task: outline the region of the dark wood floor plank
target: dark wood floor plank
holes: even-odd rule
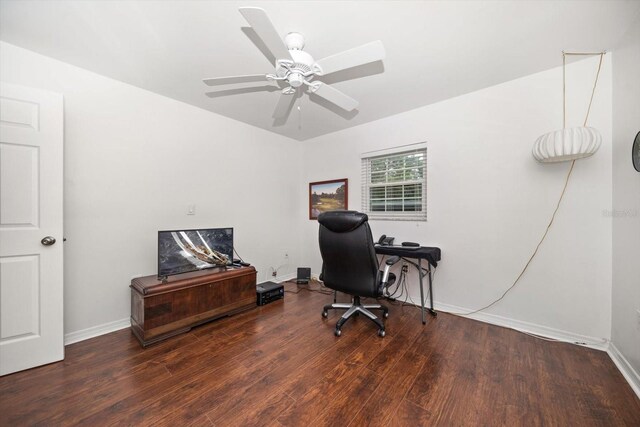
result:
[[[65,346],[65,360],[55,363],[12,374],[2,378],[10,378],[10,381],[0,381],[0,396],[13,395],[18,389],[24,391],[31,386],[36,389],[43,386],[43,384],[66,379],[73,366],[80,365],[84,368],[91,365],[95,366],[117,358],[124,357],[131,351],[138,352],[139,346],[129,329],[125,329],[78,343]]]
[[[205,414],[195,419],[192,423],[188,424],[189,427],[213,427],[214,425]]]
[[[283,387],[284,391],[295,399],[298,399],[307,393],[327,378],[334,378],[341,369],[350,369],[356,365],[348,360],[355,350],[362,348],[361,352],[371,352],[376,353],[385,346],[385,341],[380,339],[375,333],[371,336],[363,337],[362,332],[356,336],[355,334],[346,334],[340,337],[332,349],[317,356],[307,364],[306,369],[293,372],[288,382]],[[364,325],[365,329],[369,325]]]
[[[293,399],[284,393],[274,393],[263,399],[246,404],[237,406],[226,412],[224,418],[220,418],[214,425],[222,427],[231,427],[238,426],[242,427],[249,426],[260,427],[272,425],[273,421],[279,414],[293,403]]]
[[[362,316],[348,321],[340,338],[332,336],[339,313],[331,312],[329,320],[320,317],[322,306],[334,298],[287,283],[285,299],[195,328],[190,332],[143,349],[127,329],[68,346],[65,361],[6,376],[0,378],[0,425],[196,425],[267,425],[271,427],[306,425],[519,425],[640,426],[640,402],[606,353],[563,343],[543,341],[512,330],[442,313],[422,326],[416,308],[390,304],[386,338],[377,337],[375,325]],[[338,294],[341,301],[348,297]]]
[[[343,344],[341,339],[334,337],[331,328],[324,335],[311,338],[307,341],[301,341],[295,352],[291,352],[288,357],[277,365],[273,366],[245,391],[240,398],[234,401],[228,401],[207,413],[210,419],[225,419],[227,413],[231,407],[235,410],[258,403],[257,405],[268,404],[268,399],[262,397],[282,393],[293,398],[287,391],[288,386],[298,378],[296,373],[301,372],[312,375],[314,371],[308,368],[311,363],[316,357],[321,358],[334,352],[335,348],[339,346],[343,347],[347,342],[357,342],[355,332],[352,339],[347,338]],[[353,325],[356,332],[363,328],[361,321],[359,325]],[[319,317],[318,322],[323,322]]]
[[[323,414],[342,405],[349,405],[352,409],[351,417],[364,404],[369,395],[368,393],[360,394],[364,386],[374,389],[382,378],[372,371],[360,366],[352,370],[344,370],[348,365],[344,364],[335,368],[331,375],[321,381],[300,398],[286,411],[278,416],[278,421],[284,426],[309,425],[316,425]]]
[[[325,410],[321,412],[320,416],[313,420],[313,426],[330,426],[343,425],[368,403],[371,395],[382,383],[383,377],[367,368],[364,367],[356,373],[350,375],[350,380],[337,396],[337,398],[329,400],[325,406]],[[337,387],[334,383],[333,387]]]
[[[78,387],[63,390],[53,394],[37,394],[33,398],[21,403],[16,403],[7,407],[3,404],[0,410],[0,425],[28,425],[41,422],[46,425],[59,425],[64,423],[71,424],[78,422],[88,413],[97,409],[103,404],[113,399],[121,399],[125,397],[141,383],[150,384],[171,377],[164,366],[149,362],[139,365],[127,375],[118,378],[111,382],[90,388]]]
[[[351,413],[358,410],[357,402],[353,401],[353,394],[347,399],[342,399],[343,389],[347,389],[351,386],[357,386],[359,382],[350,383],[358,374],[358,370],[375,357],[390,341],[379,337],[375,334],[376,330],[368,320],[360,317],[349,320],[364,327],[365,331],[371,331],[369,336],[366,340],[362,340],[362,334],[357,335],[353,333],[343,335],[335,346],[310,363],[307,368],[298,372],[284,388],[286,393],[298,400],[289,410],[284,412],[278,420],[284,425],[295,425],[305,421],[317,423],[323,420],[329,423],[329,417],[320,418],[321,414],[326,413],[329,409],[340,418],[340,405],[348,401]],[[395,333],[402,329],[408,322],[417,318],[417,310],[413,309],[397,310],[395,315],[388,318],[385,322],[387,328]],[[370,372],[365,372],[368,377],[363,380],[366,384],[371,383]]]
[[[280,342],[269,343],[275,346],[269,350],[267,357],[260,354],[250,360],[249,366],[238,366],[238,372],[232,372],[227,381],[220,383],[221,376],[217,380],[218,384],[212,384],[201,394],[163,419],[160,425],[178,425],[184,423],[185,419],[205,413],[214,424],[218,424],[225,414],[237,406],[259,408],[269,402],[268,396],[280,394],[280,383],[286,379],[287,374],[291,374],[316,352],[328,349],[335,341],[335,337],[329,332],[321,336],[308,335],[297,341],[298,347],[294,349],[285,346]],[[299,325],[302,329],[312,326],[303,323]],[[320,322],[319,315],[314,322]]]
[[[420,322],[412,324],[400,329],[395,335],[389,337],[390,339],[384,349],[374,358],[368,363],[367,367],[373,371],[381,375],[386,375],[394,367],[396,363],[413,344],[417,336],[422,333],[424,327]]]
[[[485,371],[489,372],[488,392],[493,396],[493,401],[501,403],[501,407],[497,411],[485,403],[482,405],[483,409],[482,415],[485,420],[496,412],[502,415],[502,420],[506,423],[516,424],[524,426],[538,426],[544,424],[543,410],[537,397],[542,394],[542,380],[539,374],[539,349],[545,342],[518,332],[508,329],[491,327],[488,331],[489,344],[483,360]],[[504,385],[505,392],[500,395],[497,391],[500,385]],[[475,401],[486,401],[486,397],[477,396]],[[506,355],[506,360],[502,357],[502,353]],[[496,368],[502,364],[502,368]]]
[[[205,352],[197,367],[181,370],[179,378],[186,377],[179,380],[174,377],[157,386],[155,390],[146,390],[134,396],[135,400],[125,399],[114,403],[103,411],[95,413],[84,421],[90,423],[112,415],[116,411],[120,419],[127,424],[156,421],[160,419],[171,420],[174,412],[184,413],[190,418],[198,416],[212,405],[219,404],[218,400],[230,394],[229,387],[243,387],[255,377],[255,373],[263,369],[271,363],[276,363],[292,351],[284,344],[297,336],[312,324],[313,319],[305,318],[293,324],[289,323],[286,333],[280,334],[275,328],[257,337],[252,336],[251,347],[234,357],[230,357],[223,363],[207,363],[207,356]],[[183,406],[189,406],[194,410],[184,412]],[[217,391],[226,386],[225,394]],[[207,402],[210,397],[215,403]]]
[[[374,372],[369,370],[362,375],[364,365],[360,359],[349,356],[336,365],[331,365],[330,371],[323,376],[316,376],[314,371],[308,372],[309,377],[315,380],[315,384],[311,385],[301,394],[300,384],[306,384],[304,380],[295,379],[295,386],[291,387],[295,392],[296,403],[278,417],[278,421],[283,425],[310,424],[324,413],[333,402],[346,400],[352,404],[355,412],[357,406],[354,400],[354,394],[345,392],[352,387],[356,387],[358,382],[372,382]],[[370,343],[379,342],[379,337],[373,336],[360,344],[364,347],[368,347]],[[354,381],[358,376],[361,381]]]
[[[226,361],[250,350],[241,338],[231,337],[220,332],[216,335],[210,335],[207,341],[187,346],[179,351],[174,351],[163,355],[154,359],[155,362],[163,364],[172,375],[175,375],[192,372],[199,372],[210,366],[220,365]]]
[[[398,407],[391,416],[388,425],[394,427],[409,427],[434,425],[432,421],[434,419],[432,412],[425,409],[403,398]]]
[[[640,415],[633,416],[634,412],[640,414],[640,405],[637,399],[625,399],[619,390],[626,390],[623,381],[619,381],[620,386],[613,390],[607,390],[606,383],[613,381],[620,380],[621,374],[612,372],[606,380],[600,373],[606,370],[605,366],[609,364],[610,360],[604,352],[586,348],[579,352],[573,351],[573,346],[565,344],[558,346],[559,357],[564,361],[567,383],[574,388],[574,400],[579,412],[573,419],[579,419],[586,425],[604,425],[612,419],[619,425],[631,424],[640,425]],[[638,411],[632,411],[619,415],[616,406],[622,402]]]
[[[87,418],[91,419],[91,414],[98,414],[109,413],[119,406],[120,402],[127,402],[139,395],[149,394],[154,395],[164,392],[183,383],[188,379],[194,376],[194,372],[206,372],[218,368],[216,364],[206,365],[202,362],[200,366],[191,365],[195,369],[182,371],[173,376],[166,365],[161,362],[172,354],[180,354],[182,350],[190,348],[190,344],[180,346],[170,345],[168,341],[166,347],[162,344],[142,350],[142,354],[147,354],[150,358],[149,363],[162,369],[162,375],[151,376],[144,381],[138,378],[124,379],[127,381],[115,381],[103,388],[90,388],[85,390],[83,395],[73,397],[70,404],[67,395],[58,404],[66,408],[57,417],[46,419],[51,424],[65,419],[70,420],[83,420]],[[238,352],[232,347],[221,347],[210,349],[205,347],[207,358],[212,360],[228,362],[230,358]],[[248,351],[243,345],[238,351]],[[217,342],[218,337],[212,337],[212,342]],[[196,356],[189,360],[201,360]],[[103,415],[96,415],[95,418],[99,419]],[[180,339],[176,338],[175,342],[179,343]],[[133,381],[134,387],[130,386]]]
[[[431,351],[424,351],[427,359],[422,369],[418,374],[412,387],[405,398],[421,407],[429,410],[438,415],[450,394],[451,382],[456,370],[455,365],[459,359],[457,353],[463,342],[464,332],[470,320],[453,318],[453,317],[441,314],[436,318],[430,320],[424,333],[429,333],[431,337],[427,344],[431,346]]]
[[[346,359],[347,365],[354,367],[359,365],[364,366],[380,353],[390,341],[377,336],[375,325],[363,318],[357,318],[352,320],[367,329],[357,334],[353,333],[342,335],[335,346],[330,351],[322,353],[309,363],[306,368],[298,370],[283,390],[296,400],[317,384],[327,378],[331,381],[340,371],[340,362]],[[417,319],[417,310],[406,309],[406,313],[403,309],[384,321],[387,328],[396,332],[408,325],[410,321]],[[369,336],[364,339],[363,334],[370,330]]]
[[[426,356],[420,349],[420,342],[431,338],[426,334],[420,334],[413,338],[413,342],[418,342],[418,345],[409,345],[400,358],[394,361],[393,372],[385,376],[380,385],[372,392],[365,405],[350,422],[349,426],[378,425],[382,426],[387,424],[393,412],[402,401],[413,385],[417,373],[420,372],[426,360]],[[420,332],[423,327],[420,323]],[[368,365],[365,369],[369,369]]]
[[[84,389],[96,389],[102,386],[106,386],[124,377],[130,376],[140,369],[147,370],[149,362],[164,354],[170,353],[176,349],[181,349],[198,340],[191,336],[185,335],[149,348],[141,352],[138,346],[136,353],[128,353],[117,356],[113,356],[109,359],[98,362],[93,359],[87,360],[81,364],[74,363],[67,366],[63,375],[49,377],[45,383],[39,380],[28,383],[24,381],[18,384],[12,384],[7,391],[3,391],[0,407],[5,404],[9,405],[29,399],[38,399],[42,396],[62,396],[69,401],[76,394],[82,394]]]
[[[453,399],[449,399],[437,417],[438,422],[445,423],[455,420],[463,420],[466,425],[472,425],[485,422],[490,419],[506,425],[521,425],[514,420],[510,420],[505,414],[515,405],[519,414],[526,413],[526,408],[517,404],[518,391],[516,383],[521,382],[524,377],[519,371],[515,377],[510,376],[517,371],[511,371],[506,368],[510,358],[510,347],[504,339],[496,339],[495,331],[502,331],[487,324],[479,324],[475,322],[469,325],[463,337],[464,344],[457,349],[457,355],[460,359],[466,361],[457,364],[456,372],[452,372],[452,384],[450,392]],[[465,396],[464,402],[456,402],[458,396]],[[499,396],[493,392],[498,390],[505,390]],[[531,387],[531,393],[535,393],[535,388]]]

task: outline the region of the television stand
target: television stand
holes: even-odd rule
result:
[[[187,331],[193,327],[218,318],[231,315],[251,308],[256,307],[256,271],[253,266],[222,270],[211,270],[188,273],[160,279],[155,275],[136,278],[131,281],[131,330],[143,347]]]

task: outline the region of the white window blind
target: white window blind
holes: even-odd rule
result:
[[[373,219],[402,220],[416,220],[425,221],[427,216],[426,194],[426,148],[418,148],[411,150],[367,157],[362,157],[362,209]]]

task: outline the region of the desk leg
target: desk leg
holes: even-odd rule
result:
[[[421,259],[418,259],[418,270],[419,278],[420,290],[421,308],[422,324],[426,324],[425,315],[424,310],[425,312],[424,301],[423,279],[423,277],[421,265]]]
[[[432,284],[432,274],[431,265],[429,265],[428,274],[429,285],[430,305],[430,314],[434,316],[434,317],[437,316],[437,312],[434,309],[433,303],[434,303],[433,293]]]

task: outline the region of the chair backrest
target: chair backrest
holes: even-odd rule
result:
[[[375,251],[374,243],[366,214],[354,211],[330,211],[322,213],[318,216],[319,228],[319,243],[321,255],[323,260],[322,279],[327,287],[348,294],[366,297],[379,297],[379,285],[378,274],[379,266]]]

